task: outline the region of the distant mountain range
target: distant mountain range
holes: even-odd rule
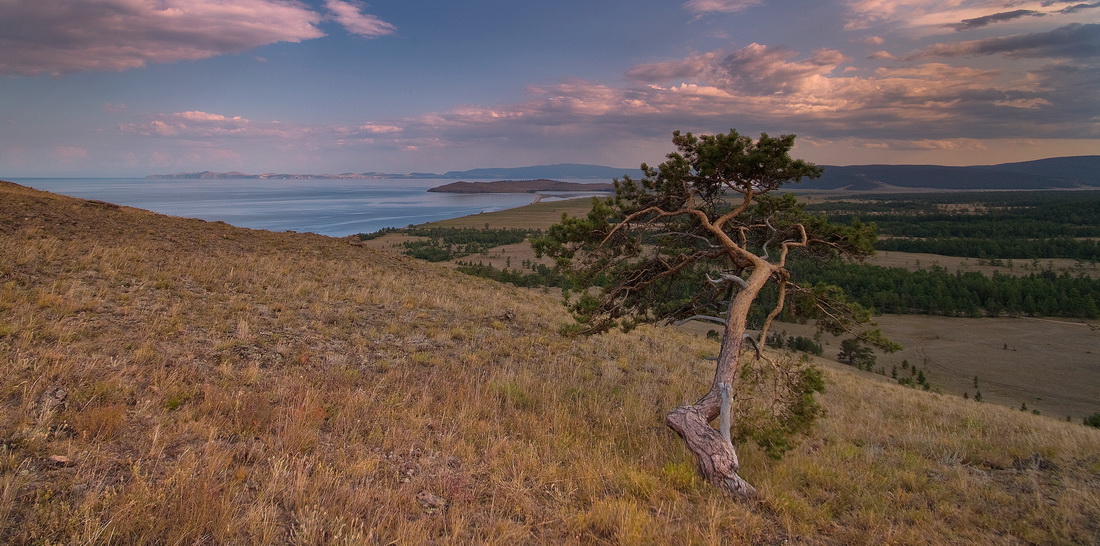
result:
[[[432,188],[426,191],[430,192],[457,193],[524,193],[547,192],[610,192],[615,190],[612,183],[582,183],[568,182],[546,179],[536,179],[534,180],[499,180],[487,182],[474,182],[458,181]]]
[[[641,169],[617,168],[595,165],[566,163],[561,164],[511,168],[485,168],[462,171],[452,171],[445,173],[443,177],[453,179],[471,178],[492,179],[534,179],[538,178],[557,179],[598,179],[609,180],[627,175],[639,178],[642,174]]]
[[[287,179],[303,180],[316,179],[514,179],[564,178],[569,179],[592,179],[609,180],[627,175],[638,177],[642,174],[639,169],[616,168],[597,165],[565,163],[561,164],[508,168],[484,168],[461,171],[450,171],[442,174],[418,172],[403,174],[376,172],[329,174],[291,174],[277,173],[249,174],[238,172],[221,172],[205,171],[147,175],[146,179],[268,179],[272,180]]]
[[[805,180],[797,187],[809,189],[887,190],[894,188],[906,188],[976,190],[1065,189],[1088,187],[1100,187],[1100,155],[1064,157],[994,165],[957,167],[932,165],[883,165],[825,166],[824,176],[815,180]]]
[[[1052,158],[1032,161],[979,166],[893,165],[822,166],[826,169],[821,179],[804,180],[796,187],[806,189],[887,190],[900,188],[915,189],[993,190],[1100,188],[1100,155]],[[427,173],[398,174],[374,172],[327,175],[269,173],[254,175],[236,172],[220,173],[207,171],[164,175],[148,175],[152,179],[442,179],[507,179],[514,180],[545,179],[593,179],[608,180],[625,176],[641,177],[641,170],[582,164],[556,164],[513,168],[487,168],[447,172],[443,174]]]

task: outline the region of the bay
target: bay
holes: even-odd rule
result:
[[[331,236],[343,236],[377,231],[384,228],[397,227],[519,207],[533,202],[537,197],[532,194],[475,194],[429,193],[427,189],[450,182],[442,179],[406,179],[230,180],[190,180],[75,178],[29,178],[9,180],[19,184],[68,196],[97,200],[149,210],[169,215],[225,222],[234,226],[275,231],[311,232]]]

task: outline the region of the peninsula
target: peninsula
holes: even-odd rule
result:
[[[473,182],[459,181],[431,188],[428,192],[465,193],[469,194],[482,193],[530,193],[547,191],[560,192],[610,192],[615,190],[611,183],[580,183],[559,181],[547,179],[536,179],[534,180],[506,180],[486,182]]]

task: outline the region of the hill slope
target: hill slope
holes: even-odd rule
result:
[[[886,165],[825,166],[825,173],[820,179],[803,181],[795,188],[867,190],[898,188],[977,190],[1061,189],[1087,187],[1100,187],[1100,156],[1074,156],[1033,161],[985,166]]]
[[[750,446],[743,448],[743,474],[764,492],[759,504],[736,504],[699,482],[677,437],[660,424],[666,410],[703,392],[714,344],[673,331],[649,329],[591,339],[564,338],[554,332],[566,320],[556,295],[515,289],[319,235],[252,231],[53,195],[0,182],[0,542],[5,543],[584,543],[940,543],[1095,542],[1100,536],[1100,431],[1001,408],[879,383],[842,371],[828,371],[827,419],[783,461],[771,461]]]
[[[459,193],[527,193],[544,192],[574,192],[613,191],[613,185],[609,183],[579,183],[565,182],[546,179],[530,180],[497,181],[491,182],[467,182],[463,181],[446,184],[428,189],[429,192]]]
[[[625,169],[596,165],[567,163],[561,164],[506,168],[481,168],[462,171],[449,171],[442,176],[448,178],[523,179],[543,178],[556,179],[564,178],[571,179],[600,179],[609,180],[615,178],[621,178],[625,175],[636,177],[642,173],[637,168]]]
[[[1100,155],[1092,155],[1088,156],[1075,156],[1052,158],[1021,162],[1007,163],[982,167],[990,170],[1025,173],[1076,181],[1084,185],[1100,186]]]

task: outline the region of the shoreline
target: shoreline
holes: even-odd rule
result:
[[[494,194],[472,195],[429,193],[425,190],[437,181],[415,181],[401,180],[364,184],[349,180],[285,180],[267,181],[245,180],[151,180],[135,178],[84,179],[40,179],[12,178],[7,180],[21,186],[75,198],[102,201],[166,215],[224,222],[239,227],[276,232],[286,231],[307,232],[334,237],[375,232],[388,227],[397,228],[526,206],[532,203],[532,197],[520,194]]]

